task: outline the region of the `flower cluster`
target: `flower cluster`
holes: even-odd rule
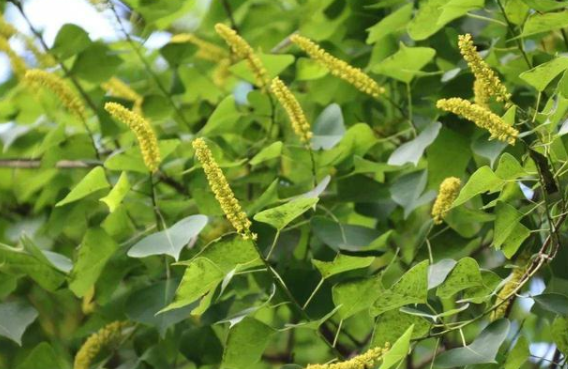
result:
[[[214,44],[210,42],[204,40],[192,34],[185,33],[181,33],[173,36],[170,40],[170,43],[190,43],[198,47],[198,51],[196,55],[199,58],[215,62],[219,62],[221,60],[228,57],[226,51]]]
[[[496,100],[502,102],[508,101],[511,96],[497,75],[491,68],[479,55],[470,34],[459,35],[458,46],[463,57],[466,61],[471,69],[475,77],[474,91],[476,104],[486,106],[491,96],[495,96]]]
[[[491,321],[493,321],[502,318],[505,314],[510,304],[510,299],[519,285],[523,277],[525,272],[525,268],[516,267],[513,270],[507,281],[503,287],[498,293],[496,303],[500,305],[492,312],[490,317]]]
[[[22,78],[25,75],[27,68],[25,61],[12,49],[8,40],[4,35],[0,35],[0,51],[3,52],[7,55],[14,73],[18,78]]]
[[[134,90],[129,86],[116,77],[113,77],[101,85],[102,88],[112,95],[121,98],[132,101],[133,103],[133,111],[138,114],[142,115],[142,111],[143,97]]]
[[[459,194],[461,183],[460,179],[455,177],[449,177],[444,179],[440,186],[438,195],[433,206],[432,211],[432,215],[435,224],[441,224],[443,220],[448,213],[451,208],[452,204]]]
[[[476,104],[473,104],[466,100],[459,98],[452,98],[448,99],[439,99],[436,104],[438,108],[458,115],[473,122],[478,126],[487,130],[491,133],[490,139],[497,139],[510,144],[514,144],[519,134],[518,130],[507,124],[503,119],[484,107]]]
[[[332,56],[311,40],[298,34],[294,34],[290,38],[291,41],[297,45],[313,59],[325,66],[332,74],[346,81],[354,86],[361,91],[370,95],[376,98],[381,94],[384,93],[384,89],[378,85],[376,81],[371,78],[360,69],[352,66],[346,62]]]
[[[102,328],[87,339],[76,354],[73,369],[89,369],[92,361],[104,347],[110,347],[118,343],[122,335],[122,330],[130,324],[127,322],[115,321]]]
[[[127,125],[133,132],[139,142],[140,148],[145,165],[152,173],[157,170],[161,161],[161,156],[156,135],[149,122],[140,115],[132,111],[117,103],[111,102],[105,103],[105,108],[113,117]]]
[[[379,362],[388,351],[390,348],[390,344],[386,343],[384,347],[376,347],[370,349],[364,353],[342,362],[335,362],[327,364],[309,364],[306,369],[366,369],[373,368],[377,362]]]
[[[291,123],[293,130],[303,143],[308,143],[312,136],[311,128],[306,118],[305,114],[296,98],[284,83],[277,77],[272,80],[271,87],[272,92],[286,111]]]
[[[2,36],[7,39],[11,38],[14,35],[18,33],[17,29],[14,27],[4,19],[4,18],[0,13],[0,36]]]
[[[232,29],[225,25],[218,22],[215,26],[216,32],[221,36],[230,47],[232,51],[237,57],[246,61],[256,80],[257,85],[263,88],[269,84],[268,73],[266,69],[250,45]]]
[[[255,239],[256,235],[250,232],[251,223],[246,214],[242,209],[221,169],[213,157],[212,153],[203,139],[199,138],[194,140],[192,144],[197,158],[201,164],[206,175],[210,186],[215,196],[227,218],[234,228],[240,234],[246,239],[250,238]]]
[[[86,119],[85,107],[82,101],[64,81],[63,79],[55,74],[36,69],[26,71],[25,78],[29,83],[36,83],[49,89],[58,97],[68,110],[70,112],[82,120]]]

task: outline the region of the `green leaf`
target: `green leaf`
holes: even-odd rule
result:
[[[445,368],[463,367],[467,365],[486,364],[496,364],[495,359],[497,355],[499,348],[506,338],[510,325],[508,319],[500,319],[487,326],[471,344],[466,346],[450,350],[440,354],[436,359],[436,367]]]
[[[302,58],[298,58],[296,65],[296,74],[295,79],[298,81],[312,80],[322,78],[330,72],[325,67],[316,61],[310,58],[300,57]]]
[[[384,37],[394,32],[404,29],[410,20],[412,15],[413,8],[412,4],[406,4],[382,19],[375,25],[367,29],[369,33],[366,42],[368,44],[374,43],[380,40]]]
[[[215,110],[210,116],[205,125],[200,132],[200,134],[209,136],[211,135],[229,132],[235,128],[241,114],[238,110],[233,96],[229,95],[219,103]]]
[[[64,282],[65,278],[63,274],[55,268],[39,250],[34,252],[28,248],[14,248],[0,243],[0,265],[2,265],[2,271],[9,274],[26,274],[43,288],[49,291],[54,291]]]
[[[568,26],[568,11],[564,11],[560,12],[549,13],[543,14],[535,13],[525,22],[522,34],[518,37],[524,37],[535,34],[560,29]]]
[[[443,259],[438,262],[434,264],[430,265],[429,270],[428,289],[434,288],[442,284],[453,269],[457,263],[454,259]]]
[[[461,205],[477,195],[489,192],[494,192],[499,190],[505,185],[505,181],[497,176],[488,166],[484,166],[475,171],[460,191],[458,198],[454,201],[453,206],[454,207]]]
[[[568,296],[562,294],[556,293],[544,293],[532,297],[537,304],[544,309],[560,315],[568,315]]]
[[[120,204],[126,195],[129,191],[131,187],[128,177],[126,172],[123,172],[120,176],[117,182],[108,195],[100,199],[99,201],[104,202],[108,206],[110,213],[113,213]]]
[[[346,319],[356,314],[361,311],[367,310],[380,295],[384,290],[379,277],[372,277],[370,278],[362,279],[358,279],[340,283],[333,286],[332,291],[332,297],[335,306],[339,306],[338,314],[342,320]]]
[[[50,344],[46,342],[43,342],[39,344],[30,352],[22,363],[15,368],[18,369],[34,369],[41,368],[60,369],[61,367],[58,360],[58,356]]]
[[[378,369],[388,369],[394,366],[404,359],[405,359],[409,352],[410,346],[410,340],[412,336],[414,325],[411,325],[406,331],[392,346],[383,358],[382,364]]]
[[[519,77],[535,88],[540,92],[544,91],[551,81],[568,68],[568,57],[558,57],[550,61],[542,64],[528,71],[521,73]],[[568,26],[568,12],[562,14]]]
[[[266,161],[272,160],[280,157],[282,153],[283,144],[281,141],[277,141],[264,148],[250,160],[250,165],[255,166]]]
[[[439,17],[437,21],[437,26],[444,25],[456,19],[465,15],[470,11],[478,9],[483,8],[485,4],[485,0],[451,0],[441,7],[442,12]]]
[[[530,355],[529,344],[524,336],[520,336],[512,350],[508,354],[505,362],[504,369],[517,369],[521,368],[524,363],[526,362]]]
[[[555,343],[559,351],[563,353],[564,355],[568,355],[568,319],[563,316],[557,316],[552,324],[551,334],[553,342]]]
[[[429,125],[415,138],[397,147],[390,156],[387,163],[393,166],[401,166],[407,163],[412,163],[416,166],[423,155],[426,148],[433,143],[442,127],[441,123],[437,122],[434,122]]]
[[[91,44],[85,49],[78,54],[71,69],[71,74],[75,75],[84,80],[93,83],[101,83],[106,81],[114,75],[118,67],[122,63],[122,59],[117,56],[115,52],[108,48],[108,46],[103,43],[98,42]]]
[[[177,261],[182,250],[189,242],[192,239],[198,236],[199,234],[207,224],[208,218],[203,215],[193,215],[182,219],[166,230],[160,231],[143,238],[129,249],[127,255],[134,258],[141,258],[153,255],[170,255]]]
[[[249,369],[260,360],[263,353],[274,330],[265,324],[253,318],[247,317],[240,323],[229,330],[226,343],[221,366],[228,369]]]
[[[558,9],[566,8],[566,4],[565,1],[545,0],[521,0],[531,8],[543,13]]]
[[[427,180],[427,170],[415,172],[399,177],[390,188],[392,200],[404,208],[404,218],[406,219],[415,209],[432,201],[436,196],[435,191],[425,191]]]
[[[340,254],[338,254],[333,261],[329,262],[312,259],[312,264],[318,269],[322,276],[322,278],[326,279],[334,275],[342,273],[348,271],[358,269],[365,268],[372,264],[375,259],[374,257],[357,257]]]
[[[502,202],[498,202],[495,211],[496,215],[494,233],[493,246],[498,249],[502,249],[506,257],[510,259],[516,252],[524,240],[530,236],[530,230],[522,224],[520,222],[524,215],[512,206]]]
[[[93,193],[106,188],[110,187],[105,175],[104,168],[100,166],[98,166],[93,169],[70,191],[65,198],[60,201],[55,205],[56,207],[65,205],[72,202],[79,200]]]
[[[429,263],[426,259],[412,268],[408,271],[389,289],[384,292],[375,302],[371,308],[371,313],[374,317],[385,312],[405,305],[414,304],[425,303],[427,298],[428,284],[428,269]]]
[[[328,150],[336,146],[341,140],[345,133],[344,119],[342,114],[341,107],[337,104],[331,104],[325,108],[316,119],[313,125],[313,136],[311,140],[311,145],[314,150],[320,150],[318,149]]]
[[[336,251],[344,250],[349,251],[359,251],[363,249],[369,249],[372,244],[381,234],[378,230],[362,226],[339,223],[332,220],[319,216],[315,216],[311,221],[314,233],[316,237]]]
[[[101,274],[106,264],[110,258],[117,250],[119,246],[105,231],[99,228],[92,228],[87,230],[80,247],[76,262],[71,273],[69,287],[77,296],[82,297],[94,285]]]
[[[464,291],[462,296],[462,300],[471,302],[476,304],[480,304],[485,302],[493,297],[493,293],[502,280],[498,275],[493,272],[486,270],[481,270],[482,280],[482,284],[481,286],[469,288]]]
[[[106,169],[117,171],[132,171],[145,174],[148,174],[148,170],[144,163],[139,147],[135,145],[121,152],[112,155],[105,160],[104,165]],[[158,144],[162,160],[169,156],[180,145],[180,140],[176,139],[170,139],[166,140],[160,140]]]
[[[448,298],[465,289],[473,287],[478,287],[482,285],[482,279],[478,263],[473,258],[467,257],[460,260],[456,265],[447,278],[444,283],[439,286],[436,292],[437,296],[444,298]]]
[[[372,72],[385,75],[403,82],[408,83],[419,74],[421,69],[429,63],[434,57],[436,53],[434,49],[426,47],[408,47],[401,43],[400,48],[396,53],[385,59],[378,64],[372,67]]]
[[[504,153],[499,160],[498,167],[495,173],[497,176],[505,180],[512,180],[522,176],[528,174],[526,171],[514,157],[508,153]]]
[[[422,337],[428,333],[431,325],[427,320],[421,317],[404,313],[397,309],[393,309],[378,317],[376,322],[372,341],[369,347],[384,347],[385,343],[391,344],[401,337],[411,326],[414,326],[411,337],[411,339],[416,339]]]
[[[268,209],[256,214],[254,220],[272,225],[274,227],[279,231],[283,229],[291,222],[314,206],[319,200],[318,198],[299,198],[277,207]]]
[[[49,50],[63,60],[64,60],[85,50],[91,43],[88,33],[80,27],[74,24],[64,24],[59,30],[54,42],[53,47]]]
[[[0,303],[0,335],[9,339],[21,346],[21,339],[28,326],[34,322],[38,315],[36,309],[27,303],[22,301],[10,301],[8,302]]]
[[[277,54],[279,55],[271,54],[257,53],[257,55],[267,70],[269,78],[273,78],[279,75],[289,66],[294,63],[294,56],[289,54]],[[256,81],[253,74],[250,69],[246,60],[243,60],[229,67],[229,70],[237,76],[255,85]]]

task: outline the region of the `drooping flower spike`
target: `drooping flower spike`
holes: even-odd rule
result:
[[[277,77],[272,80],[271,86],[271,92],[275,95],[277,99],[284,108],[290,120],[293,130],[303,143],[309,143],[312,136],[311,128],[309,123],[301,106],[295,97],[285,84]]]
[[[0,52],[4,52],[8,57],[13,72],[19,79],[23,78],[26,72],[27,68],[25,61],[11,48],[8,38],[0,34]]]
[[[390,344],[386,343],[384,347],[376,347],[370,349],[364,353],[354,357],[348,360],[340,362],[334,362],[326,364],[309,364],[306,369],[365,369],[374,368],[379,361],[383,359],[384,355],[388,352],[390,348]]]
[[[508,101],[511,97],[506,88],[492,68],[481,58],[470,34],[459,35],[458,46],[463,57],[466,61],[471,69],[475,77],[474,92],[476,104],[483,106],[487,105],[491,96],[495,97],[497,101],[504,102]]]
[[[459,194],[461,183],[460,179],[455,177],[448,177],[441,183],[438,194],[432,209],[432,215],[435,224],[441,224],[443,220],[448,213],[451,208],[452,204]]]
[[[105,109],[116,119],[124,123],[132,130],[138,141],[144,162],[149,171],[153,173],[157,170],[161,161],[161,156],[156,135],[149,122],[140,115],[115,102],[107,102],[105,105]]]
[[[518,287],[523,277],[525,272],[525,268],[519,267],[515,267],[511,273],[507,281],[503,287],[497,295],[496,304],[499,304],[497,308],[492,311],[490,318],[491,321],[497,320],[503,317],[507,311],[511,302],[510,298]]]
[[[133,102],[133,112],[143,116],[142,111],[143,97],[125,83],[116,77],[112,77],[112,78],[102,84],[101,87],[113,96],[124,99],[129,100]]]
[[[246,61],[249,68],[255,77],[256,83],[259,87],[266,88],[269,82],[268,74],[266,69],[250,45],[232,29],[224,24],[219,23],[214,26],[216,31],[230,47],[233,52],[237,57]]]
[[[380,87],[376,81],[375,81],[361,70],[348,64],[348,63],[333,56],[328,53],[318,45],[309,39],[294,33],[289,39],[297,45],[313,59],[323,65],[330,71],[332,75],[336,76],[348,82],[359,90],[376,98],[384,93],[384,88]]]
[[[25,75],[25,79],[32,84],[36,83],[49,89],[56,95],[67,109],[70,112],[82,120],[86,119],[85,107],[82,101],[70,87],[66,83],[62,78],[55,74],[37,69],[27,70]]]
[[[491,134],[491,139],[496,139],[511,144],[515,144],[519,134],[519,131],[509,125],[500,117],[481,105],[473,104],[466,100],[459,98],[451,98],[447,99],[442,99],[438,100],[436,106],[440,109],[453,113],[473,122],[478,126],[489,131]]]
[[[99,353],[102,350],[106,347],[111,347],[117,344],[122,336],[122,330],[128,326],[128,322],[115,321],[107,325],[92,335],[86,340],[77,353],[74,360],[74,369],[89,369],[92,362]]]
[[[222,170],[213,157],[212,153],[203,139],[197,138],[192,143],[197,159],[201,163],[211,189],[230,223],[241,236],[246,239],[256,239],[256,235],[250,231],[251,223],[234,194]]]

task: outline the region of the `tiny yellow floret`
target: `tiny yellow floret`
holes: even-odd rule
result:
[[[390,348],[390,344],[386,342],[385,347],[376,347],[370,349],[364,353],[354,357],[348,360],[340,362],[334,362],[326,364],[309,364],[306,369],[365,369],[374,368],[379,361],[383,359],[384,355],[387,353]]]
[[[473,122],[478,126],[489,131],[491,135],[490,139],[497,139],[514,145],[519,134],[518,130],[509,125],[500,117],[493,113],[488,109],[479,105],[470,103],[469,101],[460,98],[438,99],[436,106],[440,109],[453,113]]]
[[[82,120],[86,119],[85,107],[81,100],[65,82],[62,78],[55,74],[37,69],[33,69],[26,72],[25,79],[31,83],[36,83],[49,89],[56,95],[67,109],[70,112]]]
[[[127,125],[132,130],[138,141],[144,162],[149,171],[153,173],[157,170],[161,161],[161,156],[156,135],[149,122],[140,115],[117,103],[111,102],[107,102],[104,107],[113,117]]]
[[[237,57],[246,61],[249,68],[252,72],[259,87],[265,88],[269,84],[268,72],[250,45],[232,29],[224,24],[218,23],[215,27],[216,32],[222,37]]]
[[[494,96],[497,101],[504,102],[508,101],[511,97],[506,88],[497,75],[492,69],[480,56],[470,34],[459,35],[458,46],[463,57],[466,61],[474,74],[477,83],[474,86],[475,100],[478,105],[487,105],[490,96]]]
[[[277,77],[272,80],[271,86],[271,90],[285,110],[290,120],[293,130],[303,143],[308,143],[312,136],[311,128],[303,110],[296,98],[284,83]]]
[[[213,157],[212,153],[203,139],[198,138],[193,141],[192,145],[195,151],[196,157],[201,164],[206,175],[210,187],[227,218],[238,233],[246,239],[255,239],[256,235],[250,232],[251,223],[246,214],[242,209],[240,204],[229,185],[227,180],[222,170]]]
[[[490,318],[491,321],[497,320],[503,317],[507,311],[511,302],[510,298],[513,296],[519,285],[523,277],[525,272],[525,268],[515,267],[511,273],[507,281],[503,287],[497,295],[496,304],[499,304],[497,308],[492,311]]]
[[[90,336],[83,344],[77,353],[74,360],[74,369],[89,369],[92,362],[103,348],[107,347],[111,348],[119,342],[122,335],[122,330],[130,324],[127,322],[116,321],[109,324]]]
[[[459,194],[461,183],[460,179],[455,177],[448,177],[440,184],[439,192],[432,209],[432,215],[435,224],[441,224],[443,220],[450,210],[452,205],[452,204]]]
[[[324,50],[318,45],[309,39],[294,33],[289,39],[297,45],[313,59],[324,66],[334,75],[346,81],[351,84],[359,90],[376,98],[380,96],[384,92],[384,88],[380,87],[375,81],[360,69],[352,66],[346,62],[331,55]]]
[[[25,61],[12,49],[10,44],[7,38],[0,34],[0,51],[5,53],[8,57],[14,74],[19,78],[23,78],[26,72],[27,68]]]
[[[113,96],[124,99],[129,100],[133,102],[133,111],[138,114],[143,115],[142,108],[143,101],[143,97],[125,83],[116,77],[112,77],[112,78],[102,84],[101,83],[101,87]]]

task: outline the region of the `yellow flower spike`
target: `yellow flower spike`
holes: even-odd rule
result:
[[[14,74],[19,78],[23,78],[26,73],[27,67],[25,61],[12,49],[8,40],[6,37],[0,35],[0,51],[4,52],[8,57]]]
[[[334,362],[327,364],[309,364],[306,369],[366,369],[375,367],[376,363],[378,363],[388,351],[390,348],[390,344],[386,342],[385,347],[377,347],[370,349],[364,353],[342,362]]]
[[[219,23],[214,26],[216,31],[230,47],[233,52],[237,57],[246,61],[255,78],[256,82],[259,87],[265,88],[269,82],[268,74],[266,69],[250,45],[232,29],[224,24]]]
[[[86,119],[85,107],[81,100],[65,82],[62,78],[55,74],[37,69],[27,70],[25,75],[25,79],[32,84],[36,83],[51,90],[60,100],[67,109],[70,112],[82,120]]]
[[[143,115],[142,112],[143,97],[134,90],[129,86],[119,79],[115,77],[113,77],[107,81],[101,84],[101,87],[113,96],[129,100],[133,102],[133,111],[139,115]]]
[[[476,104],[473,104],[466,100],[459,98],[451,98],[438,100],[436,106],[440,109],[453,113],[473,122],[478,126],[487,130],[491,133],[490,139],[497,139],[514,145],[519,134],[518,130],[507,124],[503,119],[484,107]]]
[[[351,66],[346,62],[331,55],[324,50],[317,44],[305,37],[295,34],[290,37],[291,41],[297,45],[312,58],[324,66],[330,71],[332,75],[336,76],[348,82],[359,90],[376,98],[384,93],[384,88],[380,87],[377,82],[367,75],[361,69]]]
[[[119,342],[122,335],[122,330],[130,324],[127,322],[116,321],[107,325],[92,335],[86,340],[77,353],[74,360],[74,369],[89,369],[91,363],[102,349],[106,347],[113,347]]]
[[[153,173],[157,170],[161,161],[161,156],[156,135],[149,122],[140,115],[128,109],[120,104],[112,102],[107,102],[104,107],[114,118],[124,123],[132,130],[138,141],[144,162],[149,171]]]
[[[458,46],[463,57],[466,61],[471,69],[476,79],[477,86],[474,86],[474,90],[476,98],[476,103],[482,103],[487,101],[489,96],[495,96],[496,100],[501,102],[505,102],[509,100],[511,96],[495,72],[491,68],[479,55],[470,34],[459,35]]]
[[[432,209],[432,215],[435,224],[441,224],[443,220],[451,208],[452,203],[457,197],[459,193],[461,182],[459,178],[453,177],[448,177],[440,184],[439,192]]]
[[[211,189],[220,205],[228,220],[239,234],[245,239],[256,239],[256,235],[250,232],[251,223],[246,214],[242,209],[221,169],[213,157],[212,153],[203,139],[198,138],[193,141],[192,145],[195,151],[196,157],[201,164],[205,173]]]
[[[510,304],[510,299],[515,291],[518,287],[521,280],[525,272],[525,268],[514,268],[507,281],[503,287],[499,292],[497,296],[496,303],[500,305],[496,309],[491,312],[490,319],[491,321],[498,320],[504,316]]]
[[[197,57],[209,61],[218,62],[228,57],[227,52],[220,47],[210,42],[204,40],[192,34],[183,33],[175,35],[170,39],[170,43],[190,43],[198,47]]]
[[[55,66],[57,63],[53,56],[48,53],[44,53],[37,47],[32,38],[26,36],[22,36],[28,50],[30,50],[38,62],[40,66],[47,68]]]
[[[6,38],[7,39],[11,38],[12,36],[18,33],[17,29],[8,22],[6,21],[4,17],[0,14],[0,36],[2,36]]]
[[[271,87],[272,92],[286,111],[291,123],[293,130],[303,143],[309,143],[312,136],[311,128],[299,103],[295,97],[285,84],[277,77],[272,80]]]

